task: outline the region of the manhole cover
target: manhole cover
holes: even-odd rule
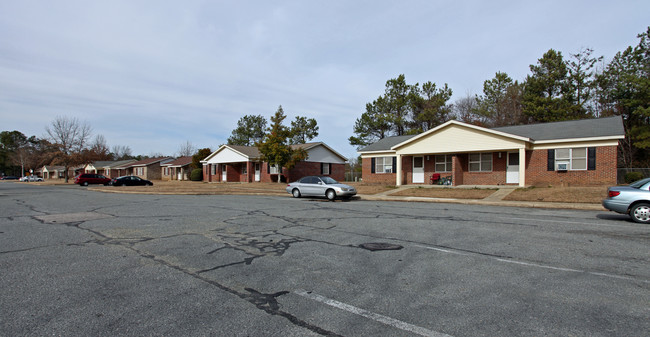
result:
[[[403,248],[403,246],[394,244],[386,243],[364,243],[358,247],[363,248],[371,251],[386,250],[398,250]]]

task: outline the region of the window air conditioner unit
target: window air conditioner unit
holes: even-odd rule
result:
[[[556,164],[556,170],[559,171],[567,171],[569,163],[567,162],[559,162],[557,163]]]

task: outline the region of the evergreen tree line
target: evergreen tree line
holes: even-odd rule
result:
[[[360,148],[385,137],[422,133],[452,119],[480,126],[491,127],[560,121],[611,116],[622,116],[626,134],[619,147],[619,167],[650,167],[650,56],[650,26],[645,32],[638,35],[639,43],[616,54],[610,62],[605,64],[602,56],[596,57],[592,49],[586,48],[566,57],[559,51],[550,48],[535,64],[530,65],[530,72],[523,81],[514,80],[504,72],[497,72],[494,78],[484,81],[482,94],[462,97],[451,103],[452,90],[445,84],[439,87],[433,82],[407,84],[404,74],[387,81],[384,93],[372,102],[366,104],[366,111],[357,119],[353,128],[354,135],[349,138],[350,144]]]

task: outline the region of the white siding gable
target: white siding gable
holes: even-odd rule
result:
[[[244,162],[248,162],[249,158],[229,148],[225,147],[211,158],[207,162],[207,164],[229,163]]]
[[[344,165],[345,161],[337,155],[333,153],[328,149],[321,145],[317,146],[312,148],[308,150],[308,158],[304,161],[311,162],[336,163]]]
[[[399,147],[395,148],[398,154],[423,154],[446,153],[468,152],[481,151],[495,151],[520,148],[526,148],[526,142],[521,140],[511,138],[462,126],[452,124],[435,132]]]

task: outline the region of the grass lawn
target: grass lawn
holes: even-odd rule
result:
[[[119,187],[96,185],[91,185],[90,189],[117,192],[128,192],[172,194],[260,194],[289,195],[285,190],[287,183],[209,183],[186,181],[164,181],[154,180],[154,186]],[[504,200],[515,201],[586,203],[600,203],[607,195],[607,186],[591,186],[589,187],[541,187],[521,188],[516,190],[504,198]],[[432,188],[421,188],[415,187],[409,189],[390,194],[392,196],[409,196],[439,198],[472,199],[482,199],[494,193],[494,189]],[[360,195],[371,195],[394,190],[396,186],[372,184],[366,184],[358,182],[344,182],[349,185],[354,186]],[[27,184],[62,185],[62,182],[45,182],[43,183],[23,183]],[[72,181],[67,185],[72,185]]]
[[[483,199],[497,191],[494,189],[465,189],[443,188],[419,188],[415,187],[390,194],[392,196],[410,196],[421,197],[442,198],[465,199]]]
[[[504,198],[504,200],[521,201],[563,202],[570,203],[601,203],[602,199],[606,198],[608,186],[597,186],[595,187],[535,187],[518,189],[513,192]]]

